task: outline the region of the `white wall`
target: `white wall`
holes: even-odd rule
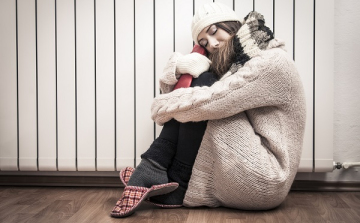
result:
[[[338,162],[343,162],[347,161],[360,162],[360,70],[360,63],[359,59],[360,45],[359,39],[360,33],[360,1],[356,0],[348,0],[344,1],[335,1],[335,39],[334,50],[335,54],[334,58],[335,62],[334,77],[334,139],[334,160]],[[345,181],[360,181],[360,167],[346,170],[335,170],[329,173],[298,173],[296,179],[303,180]]]

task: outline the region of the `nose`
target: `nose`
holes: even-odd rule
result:
[[[211,38],[210,40],[209,38],[209,43],[208,43],[212,49],[215,49],[219,47],[219,41],[217,39],[213,38]]]

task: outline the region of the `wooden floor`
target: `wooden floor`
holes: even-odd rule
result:
[[[142,205],[141,209],[131,216],[123,219],[111,218],[109,214],[122,192],[122,188],[95,188],[73,187],[0,187],[0,222],[8,223],[13,222],[34,222],[38,223],[43,222],[49,223],[62,222],[85,222],[89,223],[94,222],[132,222],[136,223],[147,222],[184,222],[199,223],[204,222],[209,223],[260,222],[288,222],[293,223],[300,222],[304,222],[308,223],[313,222],[356,223],[360,222],[360,192],[301,192],[291,191],[284,203],[276,209],[268,211],[245,211],[223,208],[194,208],[162,209],[146,204]]]

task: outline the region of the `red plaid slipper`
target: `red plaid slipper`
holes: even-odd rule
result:
[[[131,176],[135,169],[131,167],[127,167],[123,169],[122,168],[119,174],[120,178],[120,179],[125,186],[126,187]]]
[[[135,169],[131,167],[127,167],[123,169],[119,172],[120,179],[125,186],[126,187],[131,176]],[[183,206],[181,205],[169,205],[157,203],[155,203],[149,200],[145,200],[148,202],[156,206],[164,208],[178,208]]]
[[[111,213],[111,217],[126,217],[134,213],[143,201],[149,198],[149,197],[161,195],[169,193],[173,191],[178,187],[178,183],[166,183],[168,184],[155,185],[150,188],[133,186],[126,186],[123,193],[121,198],[117,202]]]

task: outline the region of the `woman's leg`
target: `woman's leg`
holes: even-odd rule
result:
[[[169,177],[172,178],[181,185],[186,188],[191,174],[192,168],[194,164],[201,142],[207,126],[207,121],[202,121],[200,122],[193,122],[181,123],[179,129],[179,134],[176,153],[174,159],[170,168],[168,172]],[[217,81],[217,76],[210,72],[205,72],[196,79],[193,80],[191,87],[200,86],[210,86]],[[185,172],[185,176],[181,177]]]
[[[179,183],[179,187],[172,193],[154,197],[151,198],[152,201],[157,202],[164,204],[182,204],[185,194],[191,175],[193,166],[204,134],[207,126],[207,121],[203,121],[201,122],[194,122],[180,123],[179,130],[179,134],[176,152],[171,164],[167,172],[170,182],[175,182]],[[217,81],[217,77],[214,73],[206,72],[199,76],[199,78],[193,80],[191,87],[200,86],[210,86]]]
[[[137,186],[150,187],[153,185],[161,184],[171,182],[178,182],[181,187],[186,189],[191,173],[192,167],[194,162],[204,133],[206,128],[207,121],[199,122],[180,123],[174,119],[164,124],[164,126],[158,138],[154,140],[154,141],[148,150],[141,156],[142,160],[133,173],[128,183],[129,186]],[[210,86],[218,80],[215,75],[209,72],[205,72],[196,79],[193,79],[191,87],[200,86]]]
[[[129,186],[133,186],[150,187],[154,185],[163,184],[169,182],[167,174],[167,170],[172,161],[174,156],[176,152],[178,140],[179,130],[180,123],[173,119],[168,122],[164,124],[163,128],[158,138],[156,138],[147,151],[143,154],[141,156],[142,159],[140,163],[136,168],[134,172],[131,176],[128,183]]]

